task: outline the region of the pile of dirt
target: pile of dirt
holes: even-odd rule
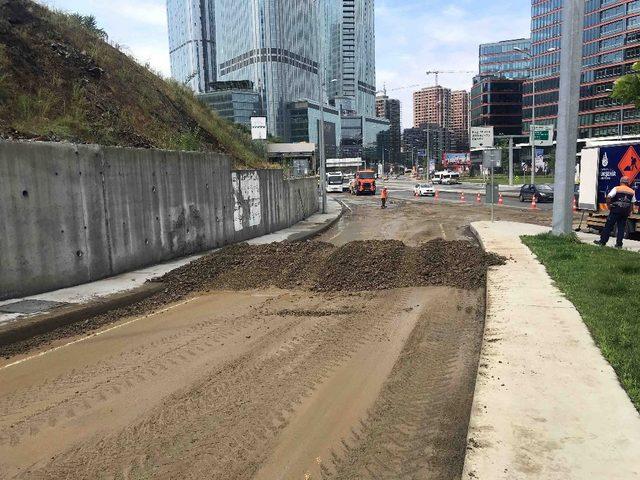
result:
[[[185,293],[199,289],[222,289],[243,290],[269,287],[310,289],[323,292],[366,291],[419,286],[448,286],[465,289],[480,289],[485,283],[487,267],[503,263],[502,258],[486,253],[472,242],[434,240],[412,248],[397,240],[371,240],[351,242],[339,247],[326,243],[312,241],[258,245],[238,244],[225,248],[170,273],[159,279],[173,292]]]
[[[176,82],[167,81],[122,51],[120,46],[108,42],[107,33],[100,29],[93,17],[53,11],[30,0],[0,0],[0,138],[21,140],[60,141],[131,147],[226,152],[234,158],[237,167],[250,167],[264,165],[261,155],[252,145],[249,134],[216,115],[196,98],[190,90]]]

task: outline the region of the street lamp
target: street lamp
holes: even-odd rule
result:
[[[535,186],[535,159],[536,155],[535,140],[535,125],[536,119],[535,115],[536,103],[536,79],[534,74],[533,76],[533,61],[531,65],[532,93],[532,110],[530,130],[531,154],[531,184]],[[521,53],[526,56],[532,61],[534,57],[531,51],[523,49],[519,47],[514,47],[514,50]],[[557,47],[553,47],[546,50],[546,53],[550,53],[556,51]]]

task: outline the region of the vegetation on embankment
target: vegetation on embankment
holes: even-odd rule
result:
[[[545,233],[545,235],[523,237],[523,241],[533,252],[544,265],[557,286],[577,308],[604,356],[614,368],[622,385],[628,393],[636,408],[640,411],[640,296],[640,255],[637,253],[584,244],[571,237],[556,237]]]
[[[28,0],[0,0],[0,138],[31,139],[161,149],[225,152],[233,157],[238,168],[264,166],[259,146],[253,145],[246,131],[219,117],[196,99],[192,92],[178,83],[163,79],[107,41],[106,33],[97,27],[93,18],[53,11]]]

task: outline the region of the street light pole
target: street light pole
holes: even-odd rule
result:
[[[327,211],[326,172],[325,134],[325,125],[324,104],[325,100],[324,85],[325,87],[323,54],[322,45],[322,32],[320,26],[320,20],[322,17],[320,9],[321,0],[316,0],[318,28],[317,26],[317,37],[319,92],[320,110],[320,127],[318,133],[319,158],[320,164],[319,168],[321,195],[321,213],[325,214]]]
[[[531,184],[535,186],[535,170],[536,172],[535,163],[536,152],[535,143],[535,126],[536,118],[535,114],[536,102],[536,80],[534,75],[532,78],[532,122],[530,127],[531,155],[532,156],[531,163],[532,168],[531,175]]]
[[[558,119],[558,132],[553,213],[553,227],[552,231],[554,235],[566,235],[572,233],[573,221],[572,205],[574,196],[575,170],[577,149],[578,115],[582,53],[583,28],[585,5],[585,0],[565,0],[563,10],[560,70],[559,106]]]

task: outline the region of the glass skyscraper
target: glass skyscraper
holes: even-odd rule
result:
[[[375,61],[374,0],[168,0],[169,27],[172,50],[172,73],[174,77],[188,84],[197,91],[206,92],[207,80],[198,83],[188,77],[197,69],[193,66],[214,57],[214,65],[208,81],[231,81],[248,80],[253,82],[260,94],[262,106],[267,116],[269,132],[285,139],[291,137],[286,105],[297,100],[318,100],[320,85],[319,75],[322,69],[326,74],[323,80],[326,101],[341,98],[341,105],[347,104],[359,114],[375,116]],[[215,51],[201,62],[202,53],[196,48],[200,44],[212,45]],[[209,29],[206,34],[201,32],[201,18],[205,18]],[[198,18],[196,5],[201,13]]]
[[[528,56],[520,51],[516,50],[516,48],[526,51],[530,51],[531,43],[531,39],[515,39],[479,45],[479,72],[480,76],[492,76],[501,77],[509,79],[524,79],[529,77],[530,73],[531,62]]]
[[[215,26],[213,6],[213,2],[209,0],[167,0],[168,28],[169,45],[172,77],[181,83],[188,86],[196,92],[203,92],[208,91],[208,84],[216,80],[215,35]]]
[[[635,134],[640,133],[640,111],[632,105],[622,105],[609,97],[616,79],[630,71],[632,64],[640,60],[640,0],[613,1],[609,0],[585,0],[582,73],[580,97],[580,126],[579,135],[583,138]],[[556,124],[558,111],[562,8],[563,0],[532,0],[532,81],[536,81],[536,124]],[[525,87],[524,107],[525,131],[529,130],[532,111],[532,82],[526,82]]]

